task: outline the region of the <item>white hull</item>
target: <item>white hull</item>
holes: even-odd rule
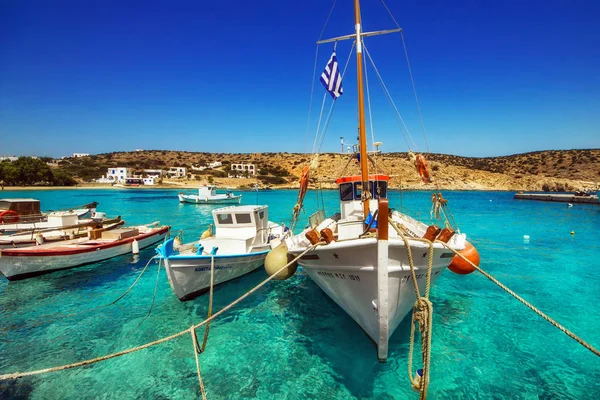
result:
[[[56,251],[55,254],[45,254],[35,255],[36,249],[41,249],[45,246],[40,246],[20,249],[25,250],[32,249],[29,253],[11,255],[8,250],[0,253],[0,271],[8,280],[18,280],[54,271],[96,262],[132,252],[132,243],[136,236],[132,238],[121,240],[119,244],[114,246],[86,251],[76,252],[72,254],[65,254],[69,250],[61,251]],[[145,237],[138,240],[139,248],[141,249],[152,245],[163,240],[168,233],[168,229],[164,231],[157,230],[156,233]],[[70,246],[78,249],[78,245],[90,241],[86,238],[82,238],[60,243],[61,249]],[[101,239],[96,242],[102,242]]]
[[[205,255],[176,255],[165,258],[165,266],[169,282],[173,291],[178,298],[183,301],[193,298],[209,289],[210,285],[211,267],[211,256]],[[264,260],[267,254],[267,251],[252,253],[244,255],[232,256],[214,256],[214,285],[220,284],[239,277],[249,273],[264,265]]]
[[[181,202],[197,204],[240,204],[242,195],[233,196],[219,195],[206,197],[195,195],[189,195],[179,194],[179,201]]]
[[[373,238],[352,240],[318,247],[301,258],[299,264],[324,292],[352,317],[371,338],[377,343],[380,331],[378,308],[377,261],[377,240]],[[387,335],[389,339],[402,320],[414,306],[416,298],[405,246],[401,239],[390,239],[388,250],[388,327]],[[424,294],[427,267],[428,247],[422,242],[410,241],[419,289]],[[450,261],[452,253],[438,245],[434,249],[434,257],[431,280],[432,285]],[[295,254],[301,251],[290,251]]]

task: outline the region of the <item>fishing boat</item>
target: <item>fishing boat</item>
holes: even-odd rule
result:
[[[281,236],[283,232],[281,225],[268,221],[268,205],[254,205],[252,206],[233,206],[217,209],[212,211],[214,226],[216,230],[213,236],[212,231],[212,226],[204,233],[199,241],[185,244],[178,246],[174,246],[174,239],[169,240],[157,248],[157,253],[164,261],[169,282],[176,296],[182,301],[186,301],[204,293],[210,288],[211,280],[211,269],[214,269],[214,286],[223,283],[251,272],[262,266],[265,258],[270,249],[270,241]]]
[[[225,194],[218,194],[216,186],[210,185],[201,185],[198,190],[198,194],[190,194],[179,193],[178,195],[180,203],[209,204],[240,204],[242,195],[235,195],[227,189]]]
[[[162,240],[169,234],[170,226],[159,226],[158,222],[134,227],[126,227],[109,230],[100,229],[90,230],[88,237],[27,247],[0,249],[0,272],[9,280],[19,280],[55,271],[92,263],[129,253],[138,251],[143,248],[153,245]]]
[[[329,93],[335,103],[343,93],[342,82],[343,73],[338,65],[335,50],[338,41],[349,39],[354,41],[351,52],[355,49],[358,87],[358,144],[347,165],[335,181],[338,190],[339,211],[326,219],[323,208],[309,218],[309,226],[296,235],[290,235],[281,246],[285,246],[289,254],[299,258],[298,263],[316,284],[350,316],[375,343],[379,361],[387,359],[389,339],[404,318],[416,305],[416,286],[421,293],[426,293],[426,282],[435,283],[445,268],[455,262],[455,252],[477,252],[466,240],[466,235],[460,232],[452,219],[447,218],[447,202],[437,190],[432,195],[432,220],[442,221],[443,230],[433,223],[426,224],[388,207],[388,193],[390,178],[377,163],[377,151],[367,152],[363,66],[363,50],[376,69],[363,41],[367,37],[390,33],[401,32],[401,28],[363,33],[359,1],[355,0],[355,30],[353,34],[317,41],[318,45],[335,42],[333,52],[320,79],[325,86],[324,101]],[[305,166],[302,172],[298,200],[294,208],[292,228],[295,229],[311,175],[319,158],[314,157],[312,165]],[[423,183],[430,183],[432,178],[423,155],[409,152]],[[459,266],[453,266],[458,273],[468,273]],[[350,168],[358,169],[360,173],[348,173]],[[382,143],[374,142],[374,148]]]
[[[40,201],[36,199],[26,198],[17,198],[15,199],[0,199],[0,233],[16,232],[55,228],[57,229],[65,226],[65,224],[71,225],[91,223],[93,219],[105,218],[104,214],[100,213],[96,215],[97,202],[90,203],[77,208],[62,211],[46,212],[44,213],[40,211]]]
[[[88,235],[89,230],[94,229],[112,230],[122,225],[124,222],[119,216],[112,219],[108,219],[101,217],[98,212],[95,219],[76,220],[71,222],[61,217],[60,213],[48,217],[50,223],[48,227],[41,226],[34,229],[24,230],[20,230],[15,233],[0,235],[0,248],[8,248],[25,247],[74,239],[83,237]],[[55,218],[60,220],[57,222],[52,222]]]

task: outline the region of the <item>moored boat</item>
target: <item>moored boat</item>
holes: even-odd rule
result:
[[[62,218],[59,224],[50,224],[50,228],[40,228],[18,231],[17,233],[0,235],[0,249],[9,247],[11,248],[33,246],[48,243],[59,242],[87,236],[90,230],[95,229],[112,230],[125,223],[119,216],[113,219],[96,218],[87,220],[76,220],[72,226]],[[48,218],[52,220],[52,215]]]
[[[164,261],[169,282],[176,296],[182,301],[191,299],[207,291],[210,286],[211,267],[214,268],[214,286],[249,273],[262,266],[269,250],[271,240],[283,233],[282,227],[268,220],[268,206],[234,206],[217,209],[212,211],[216,231],[213,237],[209,229],[198,242],[187,243],[177,248],[174,247],[174,240],[169,240],[157,248],[157,253]]]
[[[154,224],[108,230],[97,229],[89,232],[89,237],[28,247],[0,249],[0,271],[8,280],[19,280],[55,271],[92,263],[132,252],[133,246],[141,249],[155,244],[164,239],[170,230],[170,226],[158,226],[158,222]]]
[[[216,186],[208,185],[201,185],[198,190],[198,194],[189,194],[179,193],[178,195],[179,201],[183,203],[206,204],[240,204],[242,195],[235,195],[227,189],[225,194],[218,194],[216,190]]]
[[[323,100],[323,106],[328,93],[335,103],[343,93],[342,80],[345,69],[341,70],[336,57],[337,42],[349,39],[355,41],[350,52],[355,50],[358,88],[358,143],[344,168],[336,180],[340,207],[339,212],[326,219],[324,208],[310,217],[308,227],[297,235],[286,238],[285,245],[292,256],[299,257],[298,263],[319,287],[359,324],[376,345],[378,360],[385,361],[388,355],[388,341],[404,317],[413,309],[424,308],[428,301],[429,287],[454,260],[454,251],[470,251],[464,234],[460,233],[453,219],[446,215],[447,202],[437,190],[432,195],[432,222],[430,226],[388,207],[388,186],[390,178],[377,163],[380,142],[372,142],[375,151],[367,152],[364,81],[363,66],[371,62],[389,102],[394,104],[364,43],[366,37],[401,32],[401,28],[370,32],[362,32],[359,0],[354,0],[354,33],[321,41],[317,44],[334,43],[333,51],[320,78],[326,89]],[[311,169],[317,168],[318,160],[317,156],[302,171],[299,194],[291,226],[295,228],[308,186]],[[432,182],[424,155],[408,153],[425,185]],[[317,132],[324,137],[330,115],[316,119],[324,122],[323,133],[319,125]],[[360,170],[359,174],[349,172],[351,168]],[[466,268],[460,274],[473,271]],[[435,223],[439,223],[444,229],[440,229]],[[417,292],[420,298],[416,304]],[[394,117],[400,121],[399,114]],[[271,271],[279,269],[268,267]]]
[[[105,218],[105,213],[96,213],[97,202],[90,203],[78,208],[66,210],[43,213],[40,210],[40,203],[38,199],[22,198],[16,199],[0,199],[0,233],[10,233],[46,229],[59,229],[66,226],[74,226],[80,224],[88,224]]]

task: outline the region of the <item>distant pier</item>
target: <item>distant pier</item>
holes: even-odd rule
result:
[[[525,200],[532,200],[543,201],[556,202],[577,203],[600,204],[599,200],[597,195],[592,195],[586,196],[571,194],[544,194],[518,193],[514,195],[514,199]]]

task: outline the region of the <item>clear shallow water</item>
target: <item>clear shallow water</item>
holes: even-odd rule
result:
[[[378,364],[374,347],[358,326],[300,270],[293,278],[284,282],[272,282],[212,324],[207,350],[199,357],[209,399],[350,399],[390,399],[417,398],[406,379],[409,320],[403,322],[391,339],[389,362]],[[141,324],[151,304],[158,266],[153,263],[132,292],[114,306],[94,310],[122,295],[154,253],[147,248],[136,261],[131,254],[91,265],[17,282],[0,281],[0,373],[38,369],[88,359],[148,342],[184,329],[206,317],[208,297],[204,296],[183,304],[172,294],[163,269],[160,273],[153,313]],[[600,359],[564,335],[480,275],[458,276],[446,270],[433,288],[434,320],[432,371],[429,399],[523,398],[530,399],[600,399]],[[559,204],[512,200],[512,192],[446,192],[453,215],[480,252],[484,269],[596,347],[600,347],[600,234],[600,206]],[[0,398],[64,399],[99,398],[198,398],[199,392],[190,338],[186,335],[169,343],[86,367],[0,383]],[[183,228],[186,240],[196,239],[211,221],[209,207],[178,203],[176,190],[75,190],[0,192],[0,197],[33,197],[41,199],[43,209],[59,209],[96,200],[108,215],[120,215],[130,224],[141,224],[157,220],[173,226],[173,233]],[[215,310],[219,310],[267,277],[260,270],[215,289]],[[258,193],[258,202],[270,204],[270,221],[289,221],[296,191],[268,191]],[[391,206],[428,218],[430,192],[391,192]],[[336,192],[328,191],[324,200],[328,214],[336,209]],[[306,217],[317,208],[313,192],[308,192]],[[243,204],[256,204],[256,192],[244,192]],[[529,245],[522,242],[525,233],[531,236]],[[61,320],[49,317],[77,313]]]

